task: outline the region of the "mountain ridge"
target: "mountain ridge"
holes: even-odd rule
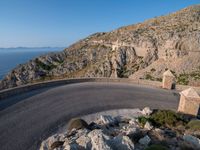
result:
[[[37,58],[17,67],[8,74],[0,83],[0,89],[7,88],[38,81],[55,79],[60,78],[83,77],[127,77],[135,79],[144,79],[160,81],[165,70],[170,69],[176,77],[178,83],[183,84],[200,85],[200,9],[200,5],[195,5],[183,9],[177,12],[164,16],[158,17],[144,21],[144,22],[119,28],[110,32],[102,32],[93,34],[71,45],[61,52],[48,54]]]

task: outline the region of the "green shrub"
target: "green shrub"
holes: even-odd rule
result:
[[[155,112],[150,116],[150,118],[151,122],[155,125],[157,126],[161,126],[172,127],[181,123],[182,125],[183,123],[183,122],[181,118],[181,116],[174,112],[170,110],[159,110]]]
[[[73,129],[77,129],[78,130],[79,129],[88,128],[88,126],[87,122],[82,119],[78,118],[74,119],[72,119],[69,123],[68,127],[68,131],[71,131]]]
[[[194,131],[200,131],[200,120],[191,120],[187,125],[188,128]]]
[[[148,120],[149,122],[149,118],[143,116],[139,116],[141,117],[138,117],[138,121],[140,125],[144,127],[144,125],[145,125]]]
[[[43,69],[44,70],[48,70],[49,71],[55,68],[56,66],[52,64],[50,64],[48,65],[42,62],[37,58],[36,57],[35,62],[38,67]]]
[[[146,74],[145,77],[145,79],[150,80],[154,80],[154,79],[150,74]]]
[[[189,81],[189,75],[187,74],[180,74],[177,79],[177,83],[183,85],[188,85]]]
[[[144,150],[167,150],[169,149],[161,145],[152,145],[147,148]]]

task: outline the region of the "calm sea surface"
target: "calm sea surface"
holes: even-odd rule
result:
[[[25,63],[31,59],[32,59],[38,56],[45,54],[49,52],[60,51],[64,49],[62,48],[15,48],[1,49],[0,47],[0,80],[10,71],[14,68],[19,64],[21,64]]]

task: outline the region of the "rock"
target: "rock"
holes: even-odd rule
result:
[[[138,132],[138,128],[136,128],[132,126],[128,126],[125,130],[126,131],[124,131],[126,135],[134,134],[134,133]]]
[[[83,135],[79,137],[76,141],[76,143],[80,146],[85,149],[89,149],[87,150],[91,149],[92,146],[91,141],[91,140],[87,135]]]
[[[153,127],[150,122],[147,121],[144,126],[145,129],[149,130],[153,129]]]
[[[131,118],[129,122],[130,125],[137,125],[138,123],[136,118]]]
[[[50,147],[57,147],[58,145],[58,147],[62,145],[63,145],[64,142],[63,142],[66,137],[65,134],[56,134],[52,136],[47,139],[41,143],[40,150],[44,150],[49,149],[47,150],[53,149]]]
[[[112,149],[109,145],[108,141],[110,140],[110,137],[104,134],[102,130],[98,130],[96,129],[92,131],[88,134],[88,137],[92,138],[91,139],[92,148],[90,149],[95,150],[110,150]]]
[[[52,143],[50,147],[52,150],[56,148],[62,147],[64,143],[64,141],[56,141]]]
[[[101,129],[100,125],[96,124],[98,123],[92,122],[88,125],[88,128],[91,130],[97,129]]]
[[[165,141],[166,143],[167,137],[166,139],[165,134],[160,133],[162,132],[158,132],[155,130],[150,130],[149,132],[148,130],[148,135],[151,139],[151,143],[155,144],[159,144],[161,140],[162,141]]]
[[[155,131],[161,134],[164,134],[165,132],[165,131],[159,128],[155,128]]]
[[[64,149],[61,150],[80,150],[83,148],[81,147],[76,143],[64,143],[64,146],[63,144]]]
[[[137,131],[132,133],[133,134],[126,135],[135,143],[136,143],[142,138],[146,135],[146,133],[142,131],[138,130]]]
[[[200,149],[200,139],[194,136],[190,135],[184,135],[183,137],[184,141],[185,141],[191,144],[197,148]]]
[[[149,145],[149,144],[151,141],[150,137],[147,135],[146,136],[140,139],[139,142],[141,144],[146,146]]]
[[[128,123],[130,119],[124,116],[118,116],[114,118],[116,119],[115,120],[119,123]]]
[[[128,136],[119,136],[115,137],[111,142],[110,141],[112,149],[115,150],[134,150],[134,145],[132,141],[130,140]]]
[[[105,125],[112,125],[116,123],[116,121],[112,116],[106,115],[101,115],[99,119],[98,120],[99,123]]]
[[[176,132],[172,130],[168,129],[166,129],[164,130],[165,136],[166,136],[170,138],[176,137]]]
[[[152,110],[148,107],[146,107],[142,110],[142,114],[146,116],[150,115],[152,112]]]
[[[88,126],[87,122],[82,119],[78,118],[74,118],[76,119],[72,119],[69,123],[68,127],[68,131],[71,131],[73,129],[77,129],[75,130],[81,129],[88,128]]]

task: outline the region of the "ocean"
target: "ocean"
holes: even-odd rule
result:
[[[17,66],[17,65],[25,63],[34,58],[38,56],[43,55],[49,52],[54,52],[63,50],[65,48],[49,47],[45,47],[43,48],[0,48],[0,80],[9,72]]]

